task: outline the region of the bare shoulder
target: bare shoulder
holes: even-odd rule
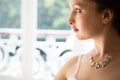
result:
[[[67,76],[68,70],[70,72],[73,67],[74,67],[77,62],[79,56],[73,56],[72,58],[65,63],[57,74],[54,78],[54,80],[67,80]]]

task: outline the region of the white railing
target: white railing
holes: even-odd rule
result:
[[[36,30],[36,32],[37,36],[46,37],[50,36],[59,37],[66,37],[70,36],[71,32],[71,30]],[[22,32],[22,30],[20,29],[6,29],[2,28],[4,29],[0,29],[0,34],[21,34]]]
[[[37,80],[52,80],[57,71],[63,63],[64,62],[68,59],[73,55],[71,51],[72,47],[73,46],[68,43],[71,39],[70,38],[71,31],[66,31],[56,30],[58,31],[52,30],[36,30],[36,33],[37,37],[46,38],[46,41],[36,41],[36,46],[35,54],[33,54],[34,58],[33,60],[33,64],[37,66],[33,66],[34,79]],[[22,33],[20,29],[0,29],[0,36],[4,35],[5,34],[9,34],[9,38],[7,39],[2,39],[2,36],[0,42],[0,44],[4,46],[0,46],[2,47],[4,51],[8,51],[5,53],[5,57],[2,53],[0,55],[3,55],[0,60],[2,65],[0,69],[0,74],[3,75],[10,75],[16,78],[20,77],[21,73],[22,74],[20,66],[21,64],[21,52],[22,48],[21,46],[22,40],[18,40],[18,36],[21,36],[21,32]],[[54,40],[58,38],[63,38],[68,39],[64,42],[57,42]],[[65,53],[70,54],[66,56]],[[72,42],[71,43],[72,45]],[[5,49],[7,50],[4,50]],[[16,65],[18,66],[15,66]],[[47,76],[49,77],[46,77]]]

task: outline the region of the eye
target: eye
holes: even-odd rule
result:
[[[81,13],[81,9],[76,8],[75,11],[77,13]]]

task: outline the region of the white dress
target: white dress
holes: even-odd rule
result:
[[[82,56],[83,55],[79,56],[76,67],[74,74],[72,77],[68,78],[68,80],[77,80],[76,77],[80,64],[80,63]]]

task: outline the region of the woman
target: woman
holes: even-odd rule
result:
[[[76,56],[69,60],[61,69],[55,77],[54,80],[120,80],[120,57],[120,1],[118,0],[69,0],[69,4],[71,9],[71,15],[69,19],[69,23],[73,29],[75,33],[77,38],[80,40],[92,39],[94,42],[94,49],[89,52],[88,54],[82,56]]]

